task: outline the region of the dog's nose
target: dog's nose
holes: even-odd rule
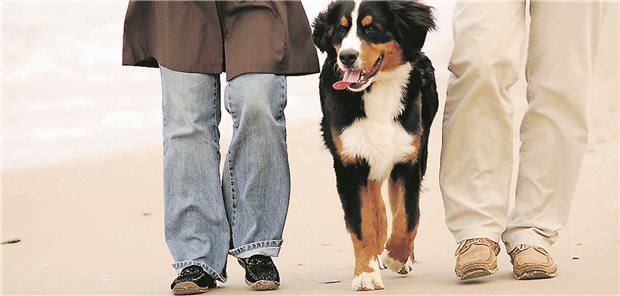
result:
[[[340,51],[339,56],[340,61],[346,66],[349,67],[353,66],[353,65],[356,61],[359,55],[359,52],[353,49],[348,49]]]

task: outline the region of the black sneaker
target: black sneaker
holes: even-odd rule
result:
[[[199,294],[207,292],[209,288],[214,288],[217,286],[215,280],[200,267],[193,265],[194,266],[189,266],[183,269],[177,278],[172,282],[171,287],[172,293],[175,295],[182,295]]]
[[[260,291],[277,289],[280,285],[280,279],[278,271],[275,265],[270,257],[262,255],[254,255],[249,258],[243,259],[238,259],[238,261],[245,270],[245,278],[246,284],[256,290]]]

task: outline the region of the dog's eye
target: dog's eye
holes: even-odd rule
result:
[[[337,28],[339,34],[342,36],[344,36],[346,34],[347,30],[347,28],[342,26],[338,26],[338,30]]]
[[[367,26],[364,29],[366,34],[372,33],[377,31],[377,28],[373,25],[372,24]]]

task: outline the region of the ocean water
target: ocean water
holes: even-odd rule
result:
[[[97,157],[129,151],[161,147],[161,91],[159,70],[136,67],[121,67],[123,23],[127,2],[2,2],[2,169],[18,169]],[[318,93],[318,75],[289,78],[289,100],[286,112],[288,122],[317,122],[321,119]],[[453,2],[430,2],[435,8],[440,30],[429,35],[425,51],[432,57],[437,57],[435,64],[439,75],[447,75],[445,64],[450,42],[450,18]],[[328,1],[303,1],[310,22],[327,5]],[[229,116],[224,112],[221,128],[223,139],[232,132]]]

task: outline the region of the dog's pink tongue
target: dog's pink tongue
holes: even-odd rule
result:
[[[342,80],[334,83],[332,87],[337,90],[342,90],[346,89],[349,85],[356,83],[359,79],[362,71],[360,70],[353,71],[347,70],[344,74]]]

